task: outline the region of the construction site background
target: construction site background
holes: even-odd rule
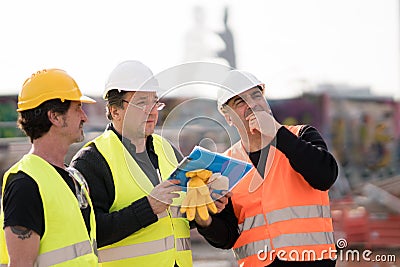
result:
[[[346,240],[344,251],[355,249],[359,251],[370,250],[376,255],[395,255],[396,262],[360,261],[339,260],[337,266],[400,266],[400,110],[400,102],[388,97],[380,97],[367,94],[363,91],[354,91],[350,94],[339,92],[334,85],[320,85],[319,89],[311,93],[305,93],[299,98],[269,100],[274,116],[283,124],[309,124],[315,126],[321,133],[339,164],[339,178],[330,191],[332,213],[336,240]],[[200,145],[222,153],[229,145],[239,140],[235,130],[228,126],[216,109],[215,102],[207,98],[169,98],[162,101],[168,105],[160,113],[158,126],[156,132],[170,140],[186,155],[190,152],[194,145]],[[16,127],[16,95],[0,96],[0,172],[1,178],[7,169],[29,150],[30,146],[29,140]],[[194,229],[192,233],[193,254],[195,266],[237,266],[231,251],[212,248]],[[86,137],[84,142],[72,146],[66,160],[67,164],[72,156],[84,143],[100,134],[108,123],[105,117],[104,100],[97,96],[97,104],[83,106],[90,120],[85,127]]]

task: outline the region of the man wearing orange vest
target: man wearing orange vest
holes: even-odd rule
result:
[[[328,191],[337,178],[338,170],[336,160],[328,151],[324,140],[316,129],[307,125],[286,126],[277,122],[274,118],[264,96],[265,85],[250,73],[232,69],[224,80],[218,94],[218,109],[225,118],[229,125],[235,126],[241,139],[224,153],[229,156],[253,163],[253,168],[233,190],[231,199],[223,212],[211,216],[212,219],[197,229],[207,240],[213,246],[226,249],[232,248],[240,266],[329,266],[335,266],[336,255]]]

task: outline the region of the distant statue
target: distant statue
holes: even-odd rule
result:
[[[228,7],[225,7],[224,12],[224,31],[219,33],[218,33],[221,38],[225,43],[225,49],[221,51],[218,52],[218,56],[219,56],[227,60],[227,61],[231,67],[236,68],[236,62],[235,53],[234,40],[233,35],[228,25]]]
[[[219,55],[219,51],[223,51],[225,48],[225,44],[219,35],[212,30],[207,27],[206,24],[204,8],[200,6],[196,6],[194,9],[194,26],[186,33],[185,38],[185,50],[184,59],[187,61],[200,61],[204,60],[209,61],[218,61]],[[225,64],[229,64],[226,61]],[[224,61],[226,60],[220,58]]]

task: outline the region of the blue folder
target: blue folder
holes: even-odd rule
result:
[[[229,157],[219,153],[213,152],[199,146],[195,146],[190,154],[181,161],[177,167],[172,173],[168,179],[180,179],[180,184],[185,192],[186,188],[188,179],[186,176],[186,171],[192,171],[198,169],[206,169],[211,171],[214,173],[220,173],[224,176],[228,177],[229,181],[229,191],[249,172],[252,167],[250,163]]]

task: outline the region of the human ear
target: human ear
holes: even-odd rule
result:
[[[229,126],[232,126],[233,124],[232,120],[230,115],[225,113],[224,116],[225,119]]]
[[[122,116],[121,111],[120,109],[113,106],[110,106],[109,109],[109,111],[112,117],[113,121],[120,121]]]
[[[48,118],[50,122],[54,125],[60,125],[61,120],[60,119],[60,114],[59,114],[56,112],[51,110],[50,109],[47,113]]]

